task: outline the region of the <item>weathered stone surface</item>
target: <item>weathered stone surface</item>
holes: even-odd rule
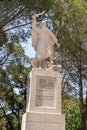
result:
[[[65,117],[62,113],[61,115],[61,78],[62,80],[61,75],[59,72],[47,69],[43,69],[33,68],[30,75],[30,91],[28,90],[29,91],[27,97],[27,106],[25,114],[23,115],[22,122],[22,130],[65,130]]]
[[[27,112],[23,115],[22,126],[22,130],[65,130],[65,116],[62,114],[56,114],[42,113],[35,113]]]

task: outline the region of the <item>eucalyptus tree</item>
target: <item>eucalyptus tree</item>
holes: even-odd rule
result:
[[[55,56],[56,58],[54,59],[57,64],[59,61],[62,62],[63,68],[63,83],[64,89],[65,91],[70,90],[71,94],[75,95],[75,96],[79,97],[79,103],[81,115],[81,122],[82,130],[86,130],[87,124],[87,1],[83,0],[61,0],[57,0],[53,1],[53,13],[54,27],[59,40],[59,42],[61,45],[60,51],[61,59],[59,56],[57,52],[57,49],[55,48],[56,49]]]
[[[29,72],[31,68],[30,63],[30,59],[26,56],[24,55],[24,51],[20,44],[19,45],[15,43],[16,44],[11,43],[13,44],[10,43],[9,48],[11,48],[7,50],[12,51],[10,57],[9,61],[5,63],[5,65],[0,67],[0,114],[0,129],[3,130],[20,130],[21,128],[21,117],[24,111],[25,111],[26,101],[26,94],[27,78],[28,72]]]

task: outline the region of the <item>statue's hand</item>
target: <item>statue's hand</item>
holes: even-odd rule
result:
[[[31,17],[33,18],[31,19],[36,20],[37,16],[38,18],[39,16],[44,14],[45,12],[44,10],[42,13],[36,14]]]

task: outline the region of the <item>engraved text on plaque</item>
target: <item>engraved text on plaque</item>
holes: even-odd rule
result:
[[[56,78],[44,77],[42,77],[38,76],[37,79],[36,95],[36,104],[34,104],[38,107],[55,107],[55,99],[56,95],[55,90],[56,89],[55,86]]]

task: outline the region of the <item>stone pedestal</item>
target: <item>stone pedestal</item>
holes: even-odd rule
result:
[[[34,69],[31,71],[30,78],[30,91],[28,95],[27,93],[27,106],[25,114],[23,115],[22,122],[22,130],[65,130],[65,117],[62,113],[61,115],[61,78],[62,80],[61,75],[59,72],[45,69]]]

